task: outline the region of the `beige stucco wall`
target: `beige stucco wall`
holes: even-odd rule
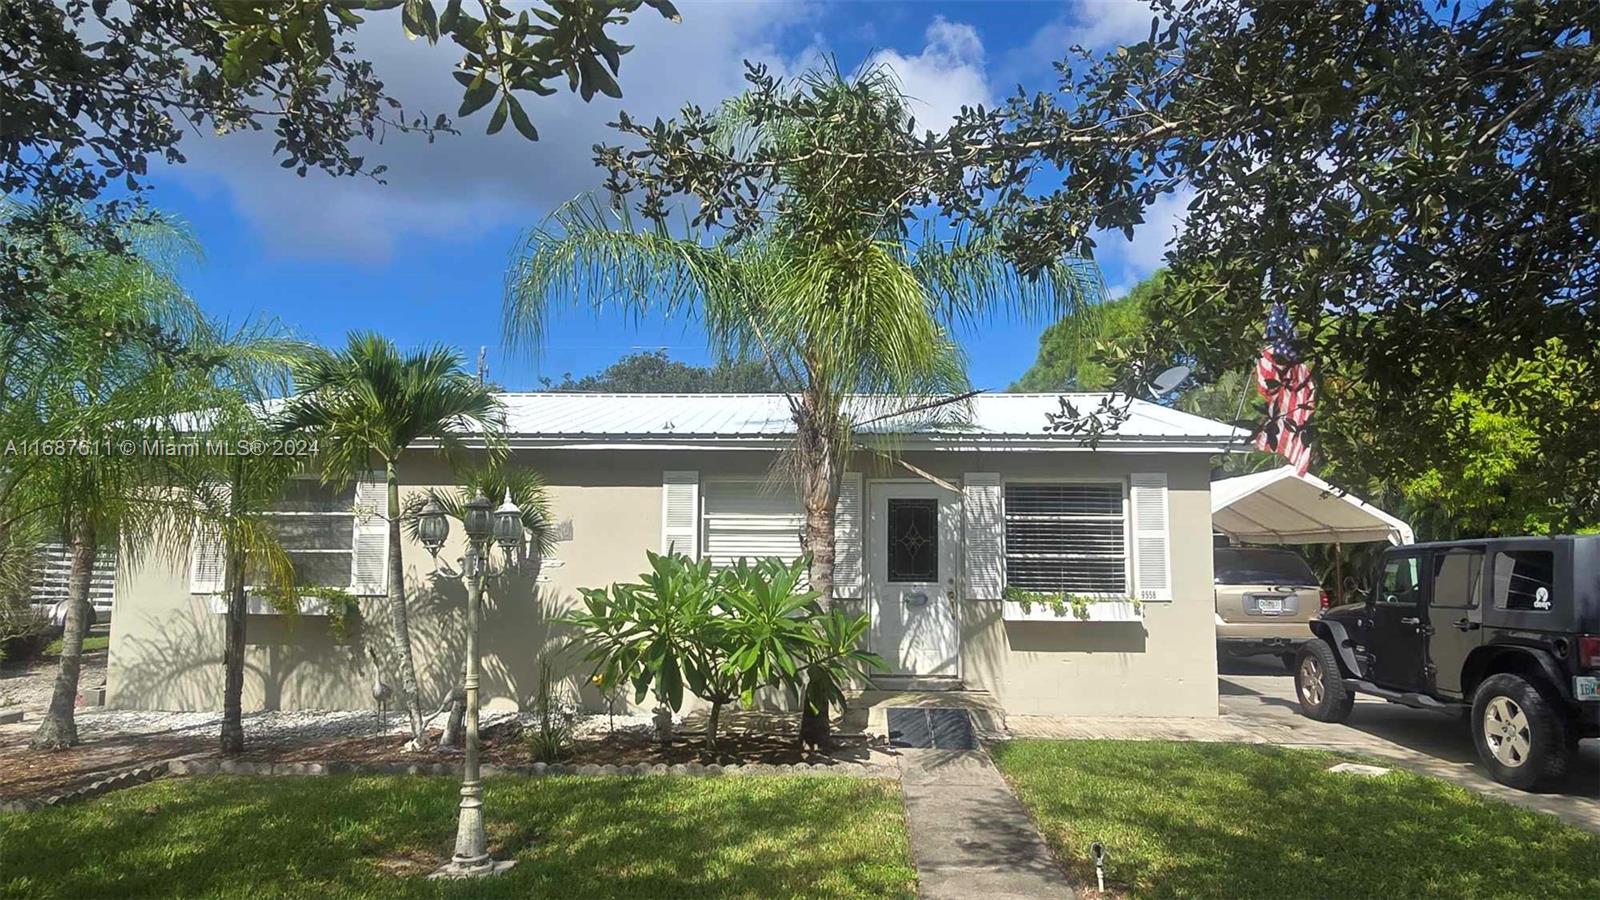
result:
[[[958,460],[911,459],[933,473],[954,478],[964,471],[1001,472],[1003,479],[1096,477],[1123,477],[1136,472],[1167,472],[1168,483],[1172,602],[1144,602],[1144,623],[1079,622],[1068,617],[1057,622],[1005,622],[998,601],[961,600],[961,677],[967,688],[991,691],[1012,715],[1215,716],[1218,711],[1213,595],[1208,458],[1202,455],[1064,454],[973,454]]]
[[[1207,459],[1204,455],[1139,456],[1109,453],[908,454],[907,461],[950,480],[968,471],[997,471],[1008,477],[1123,476],[1131,472],[1168,471],[1174,596],[1172,603],[1147,603],[1145,623],[1003,623],[998,602],[961,602],[962,673],[968,688],[995,692],[1012,713],[1207,716],[1217,712]],[[695,469],[704,477],[766,474],[774,457],[764,452],[629,451],[520,451],[518,461],[538,469],[549,484],[556,521],[571,523],[570,539],[561,541],[543,569],[550,579],[536,586],[518,576],[492,588],[482,633],[485,699],[492,705],[521,704],[537,690],[541,659],[549,659],[557,675],[580,680],[588,670],[564,644],[566,636],[550,619],[576,603],[579,588],[633,579],[660,541],[661,477],[664,470]],[[108,705],[121,708],[212,709],[220,707],[222,622],[205,599],[189,595],[188,575],[157,563],[125,567],[118,577],[108,672]],[[361,621],[346,643],[336,642],[323,617],[250,616],[244,708],[373,708],[371,652],[377,656],[385,681],[398,682],[386,600],[364,600]],[[403,551],[413,642],[424,696],[436,702],[462,663],[464,590],[458,581],[436,577],[433,563],[420,545],[407,541]],[[420,454],[402,468],[403,495],[452,482],[443,462]],[[457,527],[440,558],[457,562],[463,544]],[[590,689],[585,697],[591,706],[603,703]]]

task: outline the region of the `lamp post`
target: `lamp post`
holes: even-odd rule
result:
[[[515,860],[495,861],[488,854],[482,809],[482,789],[479,755],[479,620],[493,542],[499,542],[509,564],[515,562],[514,548],[520,546],[522,535],[521,510],[511,501],[509,489],[500,508],[491,512],[491,502],[480,490],[466,505],[462,520],[468,543],[463,575],[468,584],[465,689],[466,698],[464,771],[455,848],[451,860],[434,873],[433,877],[453,878],[476,877],[500,874],[514,865]],[[447,537],[449,526],[444,509],[432,498],[419,514],[418,533],[425,547],[435,556]]]

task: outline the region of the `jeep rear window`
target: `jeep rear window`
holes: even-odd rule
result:
[[[1554,573],[1554,554],[1548,551],[1502,551],[1495,554],[1493,585],[1495,608],[1509,610],[1546,612],[1553,607],[1555,598]]]
[[[1304,559],[1294,552],[1245,548],[1217,548],[1214,552],[1214,582],[1220,584],[1260,584],[1306,586],[1315,585],[1319,582]]]

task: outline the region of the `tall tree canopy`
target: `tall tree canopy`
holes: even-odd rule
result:
[[[495,134],[509,122],[528,140],[538,136],[523,99],[556,93],[562,83],[588,100],[598,93],[621,96],[615,76],[628,48],[609,34],[645,5],[676,21],[671,0],[549,0],[536,4],[491,0],[286,0],[265,3],[213,0],[6,0],[0,7],[0,193],[40,204],[38,215],[12,218],[8,230],[20,243],[0,249],[0,314],[15,319],[52,300],[51,285],[97,250],[135,252],[118,241],[127,219],[140,213],[137,198],[146,187],[151,163],[183,164],[183,133],[207,128],[219,133],[271,129],[277,137],[272,154],[286,170],[382,178],[386,166],[366,158],[367,146],[392,130],[418,132],[429,138],[454,129],[447,114],[407,113],[356,48],[356,38],[385,27],[433,42],[449,38],[462,52],[453,76],[463,87],[459,118],[490,107],[487,130]],[[98,215],[76,211],[77,205],[103,199]],[[64,225],[77,232],[69,241],[59,238]]]
[[[644,4],[676,20],[671,0],[550,0],[534,5],[491,0],[327,0],[265,3],[194,0],[11,0],[0,7],[0,109],[6,110],[6,127],[0,134],[0,193],[28,193],[39,199],[93,199],[114,179],[138,190],[152,157],[181,164],[180,139],[186,129],[204,126],[223,132],[271,127],[279,139],[273,152],[301,175],[316,167],[334,174],[383,174],[351,147],[358,138],[375,138],[387,127],[432,133],[450,129],[448,117],[407,117],[354,45],[357,32],[396,25],[409,37],[452,40],[462,51],[455,77],[463,87],[462,117],[496,102],[487,129],[493,134],[509,120],[529,140],[538,137],[519,97],[554,94],[562,81],[588,101],[596,92],[621,97],[615,75],[628,48],[609,35]],[[372,21],[362,14],[395,12]]]
[[[626,355],[600,372],[574,379],[567,372],[560,382],[544,379],[545,387],[550,390],[580,392],[740,393],[769,393],[784,390],[772,369],[764,360],[722,360],[709,367],[695,366],[669,358],[664,349]]]
[[[615,199],[661,221],[683,196],[696,202],[695,223],[749,234],[789,201],[784,173],[797,166],[867,170],[867,156],[896,165],[873,167],[881,191],[986,232],[1023,276],[1091,242],[1094,229],[1133,229],[1151,202],[1173,191],[1193,192],[1186,227],[1168,260],[1181,289],[1151,304],[1152,353],[1186,350],[1211,371],[1242,369],[1260,350],[1264,316],[1273,301],[1287,303],[1320,389],[1316,441],[1391,485],[1405,475],[1388,463],[1448,447],[1463,425],[1447,403],[1457,389],[1478,390],[1496,369],[1529,359],[1553,337],[1575,362],[1572,409],[1593,435],[1600,359],[1600,181],[1587,176],[1600,165],[1600,56],[1594,45],[1600,6],[1587,0],[1494,0],[1462,7],[1415,0],[1157,1],[1149,39],[1098,57],[1078,52],[1061,62],[1056,90],[1015,96],[997,108],[966,108],[952,128],[860,149],[818,146],[799,158],[776,146],[751,154],[716,138],[716,115],[691,106],[668,123],[617,122],[636,146],[600,148]],[[755,66],[745,109],[756,120],[802,114],[812,101],[785,92],[777,79]],[[1557,421],[1555,393],[1521,392],[1505,402],[1544,407],[1531,421]],[[1577,459],[1568,476],[1600,485],[1600,458]],[[1600,505],[1599,489],[1575,500],[1588,510]]]
[[[1126,296],[1086,306],[1052,324],[1040,335],[1037,361],[1010,387],[1012,391],[1034,392],[1051,391],[1094,391],[1112,388],[1124,374],[1110,357],[1117,349],[1130,347],[1138,341],[1146,327],[1145,309],[1155,295],[1167,289],[1168,280],[1163,270],[1138,283]]]

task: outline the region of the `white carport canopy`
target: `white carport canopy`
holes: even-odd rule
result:
[[[1396,544],[1412,544],[1414,537],[1410,525],[1312,475],[1298,475],[1292,466],[1220,480],[1210,484],[1214,529],[1241,541],[1253,543],[1347,543],[1386,541]]]

